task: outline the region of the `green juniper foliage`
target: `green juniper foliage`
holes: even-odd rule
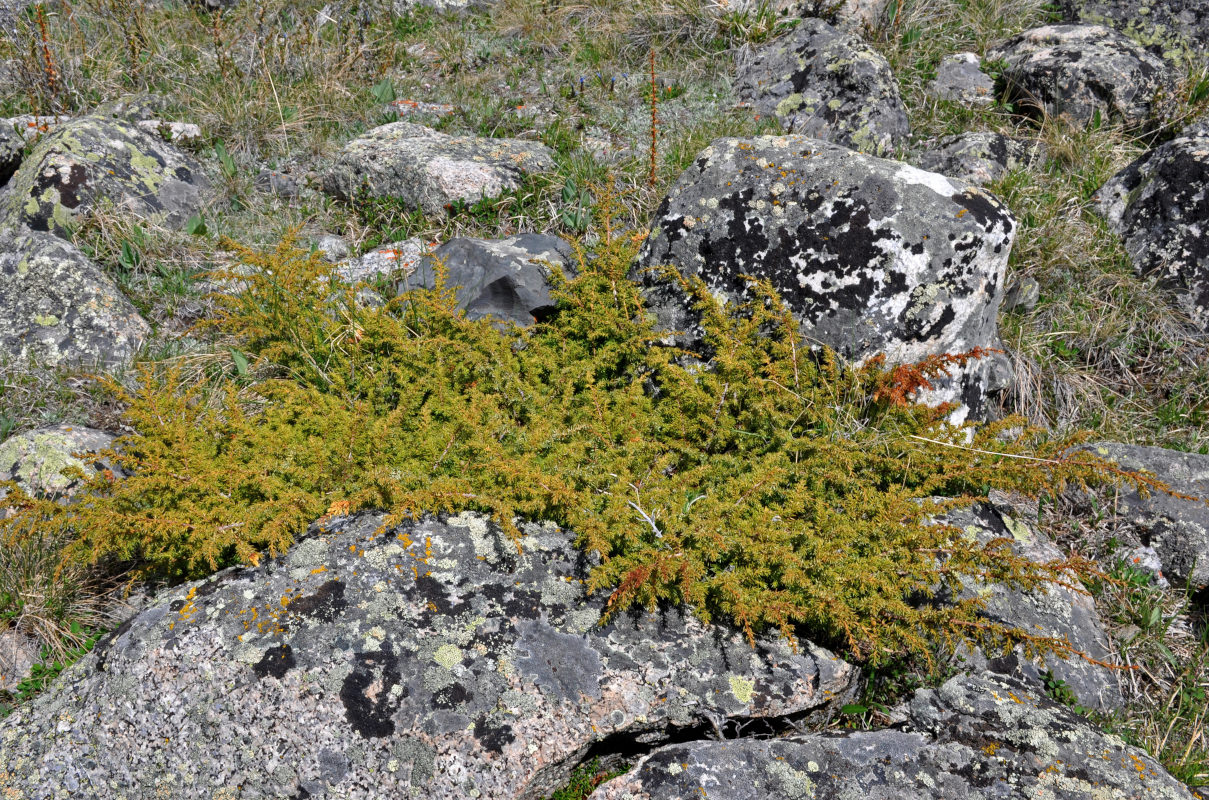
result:
[[[610,592],[610,615],[636,604],[687,603],[705,619],[729,620],[751,637],[768,628],[809,638],[869,664],[967,641],[998,647],[1022,642],[1032,650],[1070,654],[1069,646],[984,620],[976,598],[941,605],[928,600],[941,585],[956,591],[967,581],[1001,581],[1028,589],[1067,578],[1069,564],[1039,566],[1014,556],[1003,540],[984,546],[933,516],[975,501],[993,487],[1036,493],[1070,480],[1091,480],[1108,473],[1094,462],[1063,459],[1073,439],[1052,440],[1012,418],[976,429],[945,424],[947,410],[912,405],[905,396],[954,360],[941,358],[916,367],[852,369],[805,346],[789,313],[766,285],[744,309],[722,309],[700,283],[685,283],[703,316],[714,357],[705,365],[660,345],[628,272],[639,238],[611,235],[608,194],[597,212],[605,234],[595,254],[580,251],[575,279],[555,279],[560,313],[524,331],[464,318],[450,288],[412,292],[375,309],[358,305],[355,287],[341,286],[324,261],[286,241],[267,254],[243,249],[245,292],[220,298],[221,311],[212,322],[227,352],[247,354],[243,370],[218,360],[209,381],[186,381],[179,366],[143,365],[136,389],[111,386],[128,406],[125,420],[135,431],[104,455],[131,477],[102,473],[89,480],[84,501],[67,508],[29,501],[23,515],[42,515],[40,526],[75,531],[69,554],[82,560],[124,559],[146,575],[179,581],[283,551],[323,511],[387,508],[393,522],[428,512],[484,510],[512,533],[516,517],[553,520],[577,532],[580,546],[601,556],[587,588]]]

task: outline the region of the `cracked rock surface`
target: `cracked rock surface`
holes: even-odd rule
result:
[[[669,342],[692,350],[702,348],[700,321],[676,283],[646,268],[671,264],[681,275],[701,277],[714,295],[736,304],[752,298],[746,275],[770,281],[792,311],[806,340],[834,348],[843,358],[858,361],[883,353],[890,363],[913,363],[933,354],[960,353],[997,344],[996,322],[1007,261],[1016,227],[1010,212],[993,196],[966,183],[806,137],[794,135],[715,140],[679,178],[657,211],[653,229],[637,259],[636,272],[645,283],[648,303]],[[999,355],[974,360],[918,398],[924,402],[954,401],[963,405],[960,416],[983,414],[988,396],[1004,387],[1009,369]]]
[[[1178,137],[1144,154],[1108,181],[1097,193],[1097,208],[1112,230],[1121,236],[1135,268],[1142,275],[1154,274],[1175,291],[1177,303],[1201,329],[1209,332],[1209,122],[1209,117],[1192,125]]]
[[[102,269],[69,243],[47,233],[18,230],[0,232],[0,359],[8,361],[34,360],[43,365],[116,366],[130,361],[151,329]]]
[[[704,741],[666,746],[646,756],[630,772],[599,787],[588,800],[678,800],[694,797],[730,800],[967,800],[971,798],[1077,800],[1192,800],[1193,794],[1140,749],[1127,745],[1114,735],[1102,733],[1072,711],[1032,692],[1027,685],[1001,675],[957,676],[936,689],[920,690],[902,709],[908,718],[902,728],[826,735],[802,735],[783,738]]]
[[[382,528],[383,516],[367,514],[315,529],[281,557],[164,592],[63,674],[53,687],[0,722],[0,794],[30,800],[83,793],[91,798],[212,797],[215,786],[240,786],[244,797],[445,798],[545,798],[594,752],[629,752],[700,735],[714,722],[791,719],[834,709],[851,698],[858,670],[804,641],[795,652],[784,639],[760,639],[753,650],[739,632],[710,627],[675,610],[629,614],[599,626],[606,597],[583,595],[587,559],[572,545],[573,535],[552,525],[523,525],[522,551],[473,513]]]
[[[1059,4],[1065,19],[1069,21],[1109,26],[1123,33],[1169,61],[1199,66],[1209,52],[1209,3],[1204,0],[1062,0]]]
[[[914,164],[922,169],[978,185],[984,185],[1000,178],[1012,170],[1023,167],[1044,158],[1043,147],[1037,142],[1009,137],[993,132],[973,132],[944,137],[931,148],[914,159]]]
[[[98,461],[74,457],[76,453],[96,452],[109,448],[116,437],[103,431],[79,425],[61,424],[17,434],[0,443],[0,481],[15,481],[28,495],[55,498],[69,498],[79,487],[79,480],[61,474],[66,468],[75,467],[90,475],[98,465]],[[0,499],[4,497],[5,491],[0,488]]]
[[[888,62],[864,41],[817,18],[804,19],[792,32],[756,52],[751,61],[740,68],[735,85],[740,99],[766,115],[775,115],[788,131],[837,143],[858,151],[881,155],[890,155],[909,134],[908,118]]]
[[[451,136],[411,122],[395,122],[374,129],[349,143],[337,156],[322,180],[324,192],[347,200],[365,193],[370,198],[395,197],[428,213],[443,213],[447,206],[457,201],[472,202],[485,198],[493,198],[520,186],[523,175],[553,170],[552,152],[540,142],[505,138],[496,139],[471,136]]]
[[[1077,125],[1090,123],[1098,112],[1104,122],[1118,121],[1135,128],[1145,125],[1156,113],[1156,97],[1176,82],[1175,73],[1167,63],[1120,33],[1100,25],[1050,25],[1029,30],[1011,38],[986,53],[986,61],[1001,60],[1007,63],[1002,75],[1010,96],[1023,109],[1041,110],[1049,116],[1064,116]]]

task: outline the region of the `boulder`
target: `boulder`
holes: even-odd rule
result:
[[[719,726],[820,715],[850,700],[859,671],[810,643],[763,637],[753,649],[738,631],[702,625],[695,617],[672,608],[622,615],[601,626],[606,595],[585,596],[583,582],[590,560],[573,546],[574,535],[551,525],[523,524],[520,549],[479,516],[468,514],[441,521],[431,518],[384,529],[382,514],[336,519],[316,528],[283,556],[166,591],[61,675],[56,685],[0,722],[0,789],[21,797],[51,797],[87,789],[90,798],[210,795],[214,786],[238,786],[245,797],[478,798],[545,798],[596,752],[608,757]]]
[[[819,19],[804,19],[793,32],[765,46],[740,68],[734,85],[741,100],[765,115],[776,115],[788,132],[830,141],[864,152],[880,155],[891,154],[908,135],[908,118],[888,62],[870,46],[852,34],[840,30]]]
[[[986,53],[986,61],[1000,60],[1006,63],[1002,75],[1009,96],[1022,110],[1040,111],[1049,116],[1063,116],[1079,126],[1091,122],[1098,112],[1104,122],[1120,122],[1131,128],[1143,127],[1157,114],[1156,97],[1176,83],[1176,75],[1167,63],[1116,31],[1097,25],[1050,25],[1026,31],[1005,41]]]
[[[346,200],[365,195],[371,198],[395,197],[430,214],[441,214],[452,204],[496,197],[508,190],[518,188],[524,175],[552,170],[554,166],[551,151],[540,143],[517,139],[494,139],[469,136],[451,136],[414,123],[396,122],[373,129],[345,146],[324,176],[322,186],[327,193]]]
[[[1121,32],[1170,62],[1193,68],[1201,67],[1209,51],[1209,3],[1204,0],[1060,0],[1060,8],[1066,21],[1109,26]]]
[[[964,600],[979,596],[985,604],[984,615],[988,620],[1020,628],[1032,635],[1066,640],[1076,650],[1101,663],[1115,663],[1108,636],[1090,595],[1075,576],[1069,575],[1070,587],[1051,585],[1042,590],[1028,592],[998,584],[968,583],[961,596]],[[1043,659],[1026,659],[1021,646],[1013,652],[988,658],[981,650],[968,650],[962,654],[962,669],[978,674],[988,671],[1014,675],[1030,683],[1036,692],[1044,692],[1046,670],[1065,683],[1083,706],[1103,710],[1119,709],[1124,702],[1116,670],[1102,666],[1077,655],[1064,659],[1051,655]],[[982,504],[946,514],[942,521],[984,544],[996,539],[1008,539],[1013,554],[1037,563],[1048,563],[1063,560],[1063,553],[1035,528],[1037,506],[1034,500],[1030,508],[1003,504]]]
[[[422,256],[430,249],[418,237],[383,245],[357,258],[340,263],[335,270],[341,279],[349,283],[363,282],[379,277],[389,276],[400,272],[410,274],[416,270]]]
[[[990,106],[995,100],[995,85],[993,80],[981,70],[980,59],[976,54],[967,52],[950,55],[943,58],[937,68],[937,75],[928,85],[926,90],[929,95],[941,99],[973,106]]]
[[[677,284],[649,267],[671,265],[683,275],[700,277],[715,295],[730,303],[744,303],[752,297],[747,276],[770,281],[793,313],[807,342],[833,347],[843,358],[859,362],[883,353],[890,363],[916,362],[935,354],[960,353],[997,345],[996,321],[1007,261],[1016,226],[1008,209],[981,189],[900,163],[876,158],[802,136],[715,140],[677,181],[659,208],[652,230],[637,259],[635,276],[644,282],[648,304],[668,342],[695,351],[704,347],[700,321]],[[919,397],[923,403],[959,402],[954,421],[984,414],[987,396],[1004,388],[1009,376],[1006,359],[996,355],[972,361]]]
[[[1012,170],[1027,166],[1044,158],[1044,149],[1039,143],[1031,140],[1012,138],[994,132],[971,132],[944,137],[931,148],[914,159],[913,163],[920,168],[981,186],[998,179]]]
[[[1121,236],[1138,274],[1156,276],[1175,293],[1177,303],[1201,330],[1209,331],[1209,126],[1203,121],[1192,126],[1180,136],[1144,154],[1110,179],[1097,193],[1096,208],[1106,219],[1109,227]]]
[[[430,257],[423,258],[415,272],[401,280],[398,287],[401,292],[420,287],[432,289],[436,284],[435,264],[441,264],[446,272],[445,286],[456,287],[457,304],[471,320],[489,316],[500,322],[528,326],[552,313],[556,307],[548,277],[551,266],[566,269],[571,259],[570,247],[559,237],[540,234],[522,234],[499,240],[456,238],[437,248]]]
[[[1161,562],[1163,575],[1177,585],[1189,585],[1195,590],[1209,586],[1209,456],[1187,453],[1161,448],[1103,442],[1085,446],[1087,451],[1113,462],[1126,470],[1151,472],[1181,497],[1155,491],[1144,497],[1129,487],[1117,491],[1116,512],[1128,520],[1142,547],[1153,547]]]
[[[32,229],[65,235],[74,219],[107,198],[119,208],[156,224],[179,229],[200,208],[210,183],[195,160],[169,144],[140,130],[135,124],[103,117],[81,117],[62,124],[43,137],[12,178],[12,191],[3,210],[7,218]]]
[[[95,453],[111,447],[115,436],[83,425],[61,424],[52,427],[36,429],[12,436],[0,444],[0,481],[13,481],[30,496],[67,500],[79,489],[80,481],[62,474],[65,469],[78,468],[87,475],[106,467],[95,459],[77,457],[77,454]],[[6,492],[0,488],[0,500]]]
[[[7,361],[31,359],[42,365],[117,366],[130,361],[151,329],[102,269],[83,255],[75,246],[47,233],[17,230],[0,232],[0,360]]]
[[[601,785],[588,800],[679,800],[703,796],[715,800],[799,800],[813,798],[881,800],[968,800],[972,798],[1082,800],[1194,800],[1190,791],[1143,750],[1125,744],[1119,737],[1099,731],[1084,718],[1031,691],[1026,685],[1003,676],[956,676],[938,688],[920,690],[906,703],[904,728],[757,739],[688,742],[666,746],[642,758],[627,774]]]

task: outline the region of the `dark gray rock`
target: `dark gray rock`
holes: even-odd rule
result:
[[[1117,494],[1116,511],[1129,521],[1141,545],[1154,548],[1158,555],[1166,578],[1178,585],[1190,584],[1195,590],[1209,586],[1209,456],[1193,454],[1159,448],[1103,442],[1086,446],[1087,451],[1109,460],[1128,470],[1142,470],[1150,472],[1184,498],[1177,497],[1161,492],[1153,492],[1144,498],[1131,488],[1122,488]]]
[[[600,626],[606,595],[584,596],[586,557],[573,546],[573,535],[552,525],[523,524],[522,552],[478,516],[467,514],[441,522],[431,519],[384,529],[381,514],[337,519],[300,541],[284,556],[167,591],[62,674],[56,685],[0,722],[0,789],[31,799],[65,795],[73,785],[87,786],[90,798],[211,796],[215,786],[239,786],[242,797],[471,798],[546,798],[595,747],[607,752],[634,746],[657,746],[682,732],[728,722],[781,719],[831,709],[851,698],[858,670],[803,641],[796,653],[784,639],[760,639],[755,650],[735,631],[706,626],[676,610],[626,615]]]
[[[24,154],[25,140],[13,127],[0,121],[0,186],[6,184],[20,165]]]
[[[523,175],[553,170],[552,152],[541,143],[517,139],[493,139],[470,136],[450,136],[410,122],[396,122],[373,129],[345,146],[322,179],[323,191],[342,199],[352,199],[364,191],[370,197],[396,197],[431,214],[441,214],[452,204],[459,201],[470,203],[483,198],[491,198],[520,186]]]
[[[865,42],[818,19],[804,19],[794,31],[756,52],[750,62],[740,67],[735,85],[740,99],[766,115],[775,115],[789,132],[834,142],[862,152],[883,155],[892,153],[909,133],[908,119],[896,81],[886,60]]]
[[[79,468],[86,476],[105,466],[95,459],[79,458],[74,454],[94,453],[111,447],[115,439],[113,435],[89,427],[69,424],[62,424],[47,428],[42,428],[15,435],[0,443],[0,481],[13,481],[28,495],[56,499],[69,499],[79,488],[80,480],[62,474],[67,468]],[[4,490],[0,488],[0,500],[4,497]]]
[[[298,176],[289,171],[264,169],[256,176],[255,183],[257,188],[283,198],[294,198],[301,192],[301,182]]]
[[[1042,112],[1050,116],[1064,116],[1079,126],[1092,121],[1098,111],[1104,122],[1117,121],[1133,128],[1143,127],[1157,114],[1156,97],[1176,82],[1175,74],[1169,64],[1116,31],[1097,25],[1052,25],[1029,30],[1005,41],[986,54],[986,61],[1001,60],[1007,63],[1002,75],[1009,96],[1021,110]]]
[[[980,598],[985,604],[984,613],[988,620],[1023,629],[1032,635],[1064,640],[1076,650],[1101,663],[1115,663],[1104,627],[1091,597],[1074,574],[1067,576],[1072,588],[1052,584],[1044,590],[1027,592],[997,584],[970,581],[961,595],[962,599]],[[1020,646],[1014,652],[989,658],[978,649],[963,653],[962,668],[975,674],[987,671],[1014,675],[1030,683],[1037,692],[1045,692],[1044,674],[1048,669],[1073,692],[1081,705],[1102,710],[1120,708],[1124,703],[1116,671],[1077,655],[1064,659],[1051,655],[1043,659],[1027,660]],[[1008,540],[1012,553],[1036,563],[1049,563],[1063,560],[1063,554],[1042,534],[1035,530],[1036,502],[1030,510],[1003,505],[985,504],[949,513],[939,520],[984,544],[1000,538]]]
[[[1040,299],[1040,286],[1036,279],[1029,276],[1016,276],[1008,280],[1007,286],[1001,307],[1003,311],[1026,313],[1033,311],[1036,307]]]
[[[685,276],[699,276],[715,295],[738,304],[752,297],[745,275],[770,281],[792,311],[807,341],[829,346],[853,362],[884,353],[890,363],[911,363],[939,353],[960,353],[997,344],[996,322],[1006,265],[1016,225],[1009,211],[990,195],[977,188],[897,162],[879,159],[801,136],[715,140],[677,181],[662,205],[635,267],[646,287],[648,304],[670,343],[698,351],[704,342],[700,321],[677,284],[646,268],[669,264]],[[918,398],[924,402],[955,401],[964,404],[964,412],[983,413],[986,396],[1005,387],[1007,367],[999,356],[974,361]]]
[[[33,360],[42,365],[116,366],[129,362],[151,329],[107,275],[72,245],[50,234],[25,230],[0,232],[0,360],[13,361]]]
[[[1204,0],[1061,0],[1060,5],[1066,21],[1104,25],[1116,29],[1172,63],[1194,68],[1202,66],[1209,51],[1209,3]]]
[[[548,276],[551,266],[565,269],[570,262],[571,253],[568,244],[558,237],[540,234],[522,234],[501,240],[456,238],[437,248],[430,257],[423,258],[415,271],[398,283],[400,293],[416,288],[434,288],[436,284],[435,262],[442,264],[447,274],[446,285],[458,287],[456,294],[459,307],[473,320],[489,316],[501,322],[527,326],[553,312],[557,304],[551,294]]]
[[[105,117],[80,117],[63,124],[43,137],[12,178],[10,195],[3,210],[9,222],[23,224],[36,231],[48,231],[63,236],[77,215],[95,207],[103,199],[110,200],[120,209],[157,224],[179,229],[200,207],[210,183],[195,160],[174,147],[142,131],[134,124]]]
[[[912,161],[919,168],[978,185],[984,185],[1003,176],[1012,170],[1027,166],[1044,157],[1043,148],[1037,141],[1012,138],[994,132],[971,132],[942,138],[930,149],[920,155]]]
[[[1155,275],[1174,292],[1179,305],[1201,329],[1209,332],[1209,127],[1202,121],[1192,126],[1182,135],[1146,153],[1109,180],[1097,193],[1097,209],[1106,219],[1110,228],[1121,236],[1135,268],[1141,275]]]
[[[944,57],[938,66],[936,77],[927,86],[926,93],[943,100],[947,100],[973,106],[985,106],[993,103],[995,96],[995,85],[993,80],[981,70],[979,57],[973,53],[959,53]]]
[[[780,738],[703,741],[669,745],[640,760],[630,772],[599,787],[588,800],[681,800],[706,796],[712,800],[801,800],[812,798],[879,800],[1032,800],[1039,797],[1054,800],[1192,800],[1193,795],[1150,756],[1113,735],[1102,733],[1085,720],[1012,679],[990,675],[954,677],[936,690],[921,690],[904,706],[907,719],[904,728]]]

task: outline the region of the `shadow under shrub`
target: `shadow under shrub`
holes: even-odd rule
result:
[[[21,513],[41,515],[41,526],[74,533],[68,555],[82,562],[117,556],[147,575],[180,581],[283,550],[321,514],[386,507],[394,521],[428,512],[474,509],[489,513],[510,533],[515,517],[552,520],[579,533],[579,545],[602,555],[588,589],[611,591],[610,614],[636,604],[688,603],[705,619],[731,620],[750,636],[770,627],[806,637],[870,664],[970,641],[995,649],[1022,642],[1032,651],[1070,655],[1069,645],[984,619],[977,598],[940,606],[927,601],[942,584],[955,597],[964,581],[1003,582],[1027,589],[1068,580],[1073,562],[1039,566],[1013,556],[1005,540],[982,545],[955,528],[930,522],[937,513],[974,502],[992,487],[1035,494],[1071,482],[1115,477],[1091,456],[1064,457],[1075,438],[1053,439],[1013,418],[978,428],[953,428],[944,422],[947,410],[911,405],[903,395],[952,361],[938,358],[912,369],[850,368],[805,347],[789,314],[768,286],[744,309],[721,309],[700,283],[686,285],[701,309],[715,357],[704,367],[658,345],[635,285],[626,278],[638,241],[610,235],[605,207],[603,243],[591,258],[581,251],[576,279],[556,279],[560,312],[528,330],[506,330],[459,314],[451,288],[413,292],[374,309],[358,306],[355,288],[339,285],[326,264],[287,241],[270,253],[242,250],[246,291],[222,298],[212,328],[251,360],[250,368],[186,386],[179,366],[146,364],[135,389],[110,385],[128,405],[126,420],[135,431],[105,455],[131,475],[121,481],[103,473],[89,481],[84,501],[67,508],[40,503]]]

